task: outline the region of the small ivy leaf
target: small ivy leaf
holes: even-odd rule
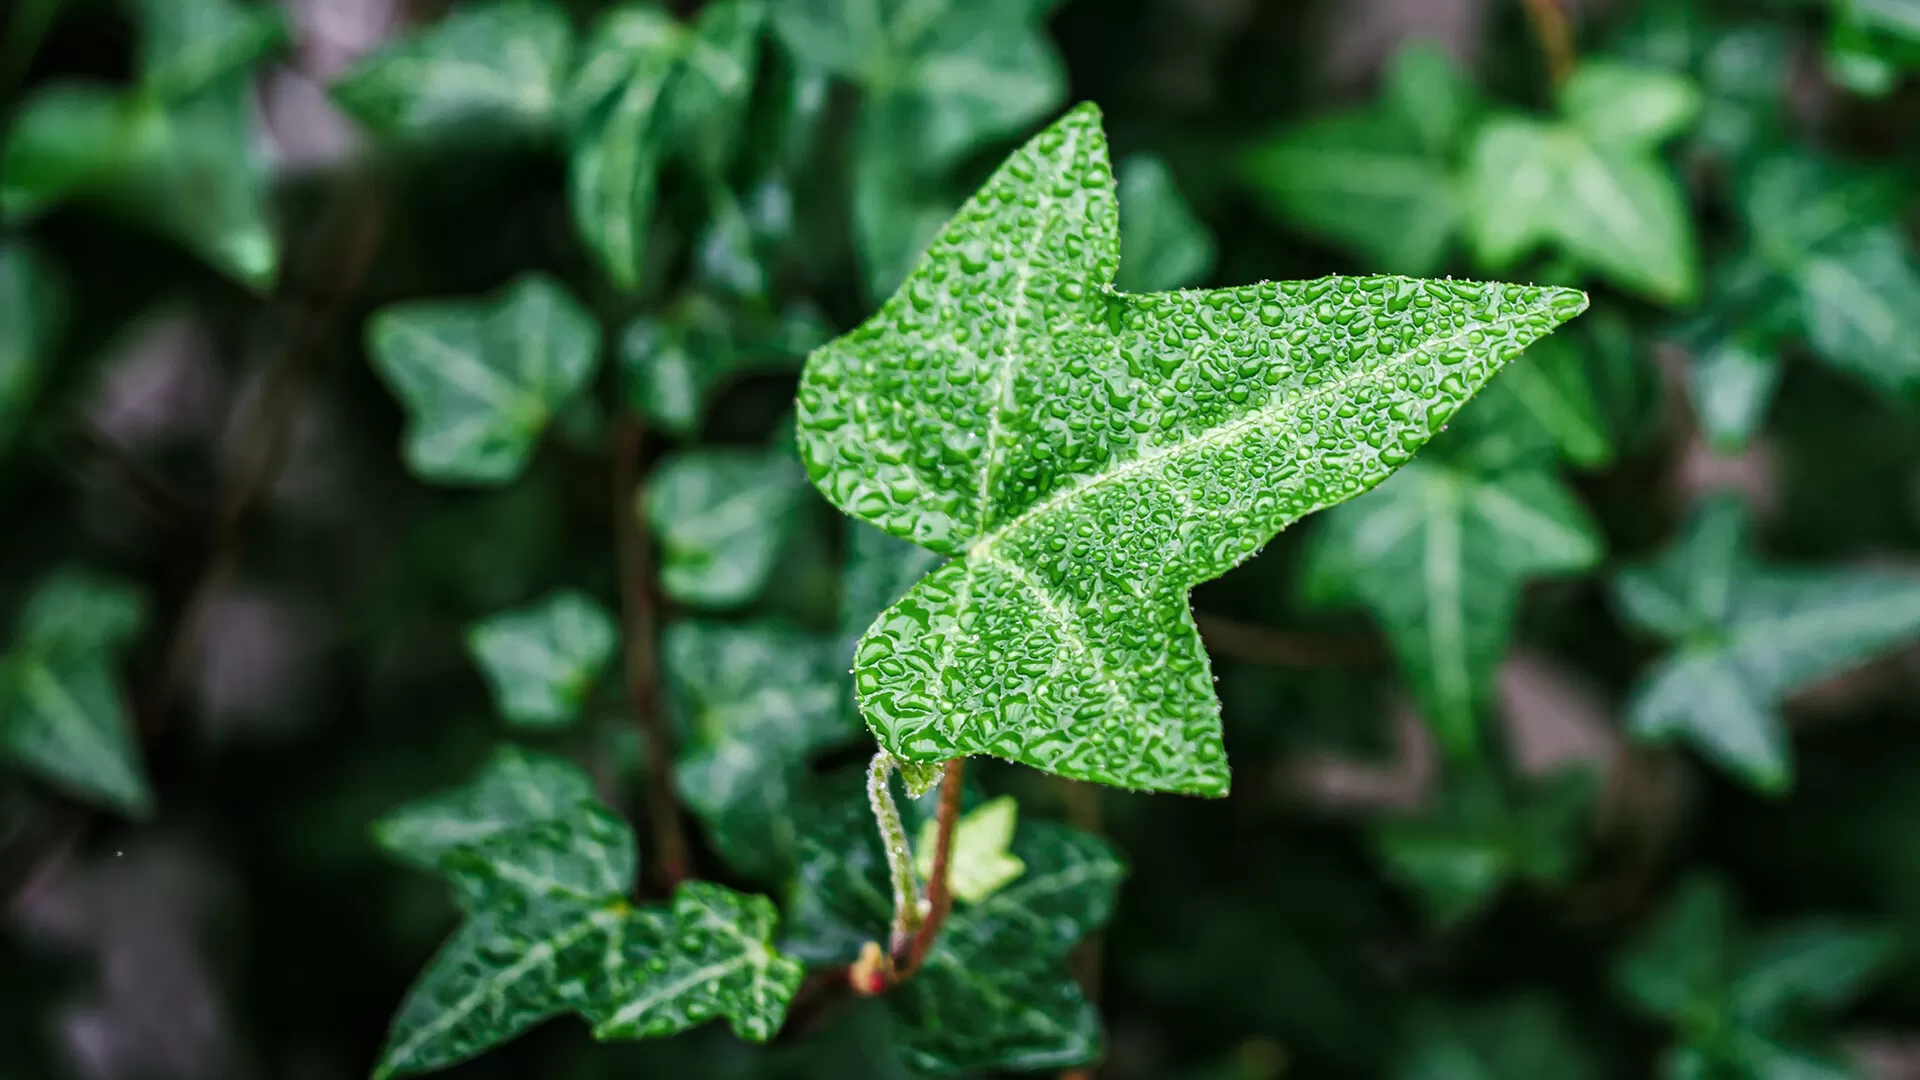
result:
[[[1472,86],[1467,82],[1446,50],[1435,40],[1414,38],[1397,50],[1384,75],[1382,89],[1383,104],[1388,113],[1398,118],[1429,154],[1442,157],[1452,154],[1477,104]]]
[[[1920,15],[1908,4],[1878,2],[1874,0],[1834,0],[1834,21],[1826,58],[1828,73],[1841,85],[1864,96],[1879,97],[1889,94],[1898,83],[1902,71],[1920,70]]]
[[[1778,385],[1782,366],[1779,354],[1741,336],[1715,342],[1697,353],[1688,368],[1687,380],[1694,411],[1707,440],[1717,451],[1732,452],[1741,449],[1761,427]]]
[[[0,210],[11,216],[30,216],[67,197],[79,198],[170,237],[225,274],[261,292],[273,285],[278,269],[278,244],[268,221],[266,172],[254,149],[246,81],[238,73],[187,97],[168,101],[85,83],[51,83],[26,100],[12,125],[0,162]]]
[[[1729,1010],[1743,1024],[1767,1028],[1783,1020],[1791,1009],[1829,1011],[1838,1008],[1886,970],[1896,957],[1895,938],[1886,931],[1832,919],[1811,919],[1771,930],[1746,942],[1739,952],[1729,996]]]
[[[1536,466],[1545,457],[1553,454],[1579,467],[1596,467],[1608,463],[1614,455],[1614,436],[1603,409],[1596,386],[1599,376],[1590,357],[1591,343],[1575,336],[1555,335],[1536,343],[1492,379],[1476,399],[1473,408],[1460,414],[1450,426],[1448,437],[1435,447],[1436,455],[1479,471],[1496,472],[1524,466]]]
[[[140,597],[128,587],[85,571],[67,569],[43,579],[28,600],[18,622],[12,649],[0,657],[0,754],[64,791],[138,819],[149,815],[152,803],[117,678],[121,652],[145,619]]]
[[[710,402],[733,380],[748,373],[792,371],[806,351],[830,335],[817,325],[817,315],[804,305],[794,305],[769,326],[750,327],[758,332],[742,334],[743,314],[706,294],[696,293],[686,299],[673,314],[665,318],[637,317],[623,330],[618,349],[625,397],[653,427],[677,437],[691,437],[699,432]]]
[[[1532,466],[1488,474],[1424,460],[1408,465],[1376,491],[1328,514],[1309,549],[1306,585],[1308,598],[1325,604],[1352,597],[1364,603],[1386,631],[1421,710],[1445,746],[1458,753],[1477,748],[1498,664],[1510,643],[1521,589],[1530,578],[1577,572],[1595,565],[1603,554],[1598,530],[1576,499],[1549,473]]]
[[[944,776],[943,764],[930,762],[911,762],[892,759],[893,766],[899,772],[904,787],[912,798],[919,799],[935,789],[941,782]]]
[[[1014,837],[1018,808],[1012,795],[988,800],[964,814],[955,824],[948,874],[952,895],[969,904],[981,902],[1025,873],[1025,864],[1007,851]],[[931,880],[937,845],[937,821],[931,818],[923,821],[914,844],[915,868],[923,879]]]
[[[572,900],[590,904],[626,894],[633,886],[639,865],[632,830],[617,814],[597,804],[584,800],[571,803],[564,815],[505,828],[450,849],[441,856],[438,870],[450,881],[466,910],[507,909],[523,901]]]
[[[498,614],[473,626],[466,637],[469,650],[486,677],[498,709],[510,725],[531,728],[564,727],[577,719],[583,702],[616,650],[619,634],[614,618],[599,604],[577,592],[561,590],[528,608]]]
[[[863,326],[811,354],[798,393],[799,444],[813,482],[841,509],[934,551],[957,556],[882,615],[861,641],[855,667],[861,709],[884,749],[907,761],[990,754],[1066,776],[1131,788],[1222,795],[1229,784],[1217,704],[1186,592],[1244,560],[1289,522],[1369,488],[1406,460],[1508,357],[1586,307],[1575,290],[1377,278],[1260,285],[1202,293],[1127,295],[1109,287],[1119,258],[1114,188],[1096,109],[1082,105],[1014,154],[959,213],[898,292]],[[1342,410],[1339,446],[1305,435],[1319,411]]]
[[[745,127],[743,120],[752,95],[760,42],[767,17],[767,4],[761,0],[722,0],[704,5],[687,39],[683,66],[676,80],[668,104],[669,121],[676,150],[686,155],[706,176],[720,177],[731,162]]]
[[[65,320],[65,294],[44,262],[27,245],[0,241],[0,458],[5,454],[30,409],[45,368]]]
[[[387,45],[361,60],[330,88],[343,109],[377,133],[391,136],[424,137],[545,133],[554,126],[574,43],[565,11],[559,5],[518,0],[495,0],[461,8],[433,25]]]
[[[516,828],[566,817],[596,798],[591,779],[579,767],[563,759],[504,745],[497,749],[471,782],[463,787],[418,799],[392,812],[375,824],[372,835],[384,850],[401,861],[423,869],[434,870],[448,853]]]
[[[410,419],[404,450],[408,466],[420,479],[448,484],[499,485],[518,477],[552,415],[590,380],[599,362],[600,336],[596,322],[562,286],[544,275],[530,272],[490,298],[476,301],[423,301],[393,305],[374,313],[368,324],[368,351],[377,370],[406,407]]]
[[[1509,266],[1543,242],[1553,242],[1581,264],[1597,269],[1622,286],[1667,304],[1690,304],[1698,292],[1698,254],[1683,191],[1655,154],[1657,144],[1691,122],[1698,109],[1698,91],[1671,76],[1595,61],[1577,71],[1561,95],[1563,121],[1554,123],[1514,116],[1496,118],[1482,127],[1472,147],[1465,183],[1468,227],[1481,263],[1498,270]],[[1616,108],[1609,95],[1629,94],[1625,107]]]
[[[783,452],[704,448],[676,453],[661,462],[648,484],[646,516],[661,543],[661,587],[668,597],[707,608],[732,608],[752,600],[765,586],[781,548],[792,531],[804,494],[804,479],[792,460]]]
[[[1380,105],[1313,119],[1257,146],[1243,163],[1246,179],[1277,216],[1327,240],[1353,248],[1377,267],[1408,274],[1431,273],[1440,266],[1459,219],[1459,200],[1447,156],[1450,146],[1436,144],[1458,121],[1446,118],[1454,106],[1437,99],[1414,100],[1411,88],[1433,80],[1432,58],[1421,45],[1399,52],[1387,79],[1388,99]]]
[[[1714,1008],[1728,976],[1734,931],[1732,905],[1724,884],[1712,877],[1696,876],[1685,881],[1659,917],[1619,961],[1614,976],[1626,997],[1654,1016],[1678,1022],[1694,1011]]]
[[[707,881],[682,883],[674,898],[670,917],[636,918],[627,926],[621,963],[609,966],[607,989],[587,1009],[597,1039],[641,1039],[675,1034],[722,1016],[739,1038],[765,1043],[777,1033],[805,971],[800,962],[771,944],[779,918],[773,904],[762,896],[746,896]]]
[[[589,40],[565,102],[571,121],[569,178],[570,201],[577,228],[617,288],[630,292],[638,287],[664,143],[655,116],[686,47],[686,31],[665,12],[650,7],[620,6],[606,12]]]
[[[1437,925],[1456,924],[1483,909],[1511,881],[1550,886],[1563,883],[1572,872],[1592,810],[1596,786],[1587,770],[1564,770],[1510,795],[1491,782],[1468,781],[1446,792],[1437,806],[1421,815],[1386,819],[1374,831],[1374,844],[1383,862],[1420,896]]]
[[[1182,196],[1164,162],[1152,154],[1137,154],[1123,161],[1118,172],[1117,189],[1120,209],[1122,258],[1115,285],[1129,292],[1163,291],[1194,285],[1207,276],[1217,256],[1213,239]]]
[[[662,650],[669,700],[679,722],[683,749],[675,770],[676,784],[689,809],[701,819],[716,850],[737,870],[763,880],[784,876],[796,858],[795,799],[809,753],[852,736],[857,731],[847,709],[844,661],[834,641],[768,625],[734,626],[684,621],[670,626],[663,635]]]
[[[1552,998],[1526,995],[1482,1007],[1423,1011],[1415,1021],[1411,1048],[1393,1074],[1396,1080],[1534,1080],[1547,1076],[1572,1080],[1594,1080],[1601,1074],[1590,1051],[1579,1040]]]
[[[1896,228],[1879,228],[1860,231],[1797,266],[1793,276],[1799,288],[1807,337],[1814,350],[1836,368],[1857,376],[1889,394],[1900,396],[1920,383],[1920,321],[1913,317],[1920,308],[1920,273]]]
[[[1074,946],[1109,919],[1125,868],[1115,852],[1101,839],[1047,822],[1020,822],[1010,852],[1027,867],[1021,878],[978,902],[955,907],[919,973],[888,996],[898,1045],[909,1068],[931,1075],[1008,1070],[1060,1069],[1098,1058],[1102,1041],[1098,1014],[1065,971]],[[887,867],[873,823],[863,804],[844,806],[802,841],[803,858],[790,911],[798,939],[788,946],[811,961],[845,962],[867,941],[886,941],[892,913]]]
[[[470,916],[441,949],[412,988],[394,1020],[373,1080],[437,1070],[471,1058],[583,1002],[604,977],[608,944],[630,918],[626,903],[616,897],[590,903],[571,899],[530,901],[515,909],[487,909]]]
[[[1794,689],[1864,661],[1899,642],[1920,635],[1920,576],[1863,570],[1820,571],[1763,567],[1744,553],[1744,515],[1736,504],[1721,498],[1702,510],[1673,550],[1652,566],[1627,570],[1617,581],[1616,596],[1623,612],[1642,629],[1675,642],[1677,650],[1642,679],[1628,706],[1629,723],[1635,734],[1648,739],[1684,738],[1756,789],[1777,795],[1792,783],[1789,750],[1777,702]]]
[[[284,15],[272,6],[238,3],[233,0],[139,0],[137,7],[142,21],[140,79],[143,89],[162,99],[184,97],[248,69],[285,43],[288,33]]]

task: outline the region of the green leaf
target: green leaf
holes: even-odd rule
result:
[[[779,915],[765,897],[747,896],[708,882],[687,882],[678,889],[670,912],[645,912],[629,924],[619,962],[610,962],[607,990],[587,1009],[597,1039],[635,1039],[672,1035],[717,1017],[725,1017],[737,1037],[763,1043],[777,1033],[804,973],[801,963],[771,944]]]
[[[592,781],[581,768],[563,759],[524,750],[509,744],[500,746],[468,785],[411,802],[379,820],[372,831],[378,844],[397,859],[423,869],[436,869],[449,852],[472,845],[504,832],[529,825],[566,818],[596,799]]]
[[[519,476],[553,413],[589,382],[599,362],[600,332],[594,320],[561,285],[540,273],[527,273],[488,299],[408,302],[381,309],[369,319],[367,348],[375,367],[407,409],[410,421],[403,452],[409,467],[420,479],[448,484],[501,485]]]
[[[1596,344],[1589,339],[1561,334],[1536,342],[1524,355],[1501,370],[1476,399],[1473,408],[1457,416],[1443,445],[1449,458],[1490,472],[1539,463],[1543,456],[1556,454],[1574,465],[1591,468],[1607,464],[1614,457],[1614,437],[1596,389]]]
[[[646,517],[661,542],[661,587],[669,597],[708,609],[736,607],[753,599],[765,586],[779,552],[793,528],[805,492],[801,472],[784,452],[704,447],[674,454],[663,460],[648,483]]]
[[[563,591],[552,594],[529,608],[497,614],[471,627],[467,639],[469,650],[487,678],[498,709],[510,725],[532,728],[550,728],[568,725],[578,717],[583,702],[618,646],[619,633],[614,618],[593,600],[576,592]]]
[[[1416,1022],[1412,1048],[1394,1073],[1395,1080],[1535,1080],[1548,1076],[1570,1080],[1592,1080],[1601,1074],[1591,1054],[1581,1044],[1553,999],[1529,994],[1487,1006],[1426,1012]]]
[[[680,438],[698,434],[711,400],[736,378],[749,373],[791,371],[797,367],[806,350],[828,335],[816,325],[817,315],[801,304],[787,310],[766,333],[741,335],[746,316],[707,295],[695,293],[665,318],[642,316],[631,321],[623,332],[617,350],[626,398],[655,428]]]
[[[1858,93],[1875,97],[1887,95],[1897,84],[1902,71],[1920,69],[1920,9],[1908,0],[1834,0],[1835,16],[1828,54],[1828,71],[1841,84]]]
[[[1374,830],[1373,842],[1383,862],[1420,897],[1437,925],[1456,924],[1481,910],[1511,881],[1550,886],[1564,883],[1574,868],[1593,808],[1596,785],[1584,769],[1565,770],[1509,793],[1490,777],[1473,776],[1453,782],[1435,806],[1419,814],[1385,819]]]
[[[1808,338],[1817,353],[1835,367],[1855,375],[1890,394],[1903,394],[1920,382],[1920,273],[1896,229],[1868,229],[1849,237],[1798,266],[1795,271]]]
[[[1316,118],[1256,147],[1246,159],[1244,171],[1250,184],[1277,216],[1327,240],[1351,247],[1382,269],[1411,274],[1431,273],[1440,266],[1461,213],[1455,183],[1444,160],[1429,153],[1402,119],[1372,110]]]
[[[588,800],[575,800],[558,816],[508,827],[448,849],[440,858],[438,867],[468,910],[510,909],[523,902],[571,900],[592,904],[619,897],[633,888],[639,866],[632,829],[612,811]]]
[[[1103,840],[1056,825],[1029,821],[1019,823],[1010,852],[1027,867],[1022,877],[977,903],[957,903],[919,974],[888,996],[897,1044],[909,1066],[922,1073],[942,1075],[980,1071],[1060,1069],[1098,1058],[1102,1042],[1098,1015],[1066,972],[1066,961],[1079,941],[1108,920],[1125,866]],[[792,913],[800,939],[791,946],[813,960],[847,960],[863,941],[887,941],[892,910],[886,865],[873,824],[862,806],[850,807],[807,836]]]
[[[66,319],[65,295],[45,263],[25,244],[0,241],[0,456],[4,455],[29,412],[44,370]]]
[[[1574,290],[1380,278],[1267,284],[1203,293],[1127,295],[1109,287],[1119,257],[1114,189],[1096,109],[1081,106],[1016,153],[963,208],[896,295],[860,328],[811,354],[798,395],[799,444],[812,479],[835,505],[896,535],[954,557],[877,620],[859,645],[855,678],[862,711],[883,747],[903,760],[931,761],[984,752],[1066,776],[1135,788],[1224,795],[1229,781],[1210,673],[1187,603],[1187,590],[1243,561],[1287,523],[1371,487],[1407,459],[1510,356],[1586,306]]]
[[[1776,710],[1780,699],[1796,688],[1862,662],[1900,642],[1920,634],[1920,575],[1883,571],[1786,569],[1761,566],[1746,553],[1744,513],[1724,498],[1704,506],[1675,547],[1653,565],[1625,570],[1615,584],[1621,610],[1641,629],[1673,642],[1677,649],[1640,681],[1627,708],[1632,731],[1647,739],[1684,738],[1753,787],[1772,794],[1786,790],[1792,779],[1785,728]]]
[[[332,85],[333,96],[349,114],[382,135],[421,137],[542,133],[554,128],[574,46],[573,33],[564,10],[558,5],[530,0],[497,0],[459,8],[432,26],[388,44],[363,59]]]
[[[1698,110],[1698,94],[1690,84],[1661,73],[1599,62],[1583,66],[1562,93],[1563,122],[1553,123],[1513,116],[1495,118],[1481,128],[1472,145],[1465,181],[1468,229],[1482,264],[1504,270],[1542,243],[1552,242],[1579,263],[1601,272],[1624,287],[1667,304],[1690,304],[1699,290],[1698,254],[1683,190],[1655,154],[1657,144],[1688,125]]]
[[[856,733],[850,715],[843,654],[836,642],[769,625],[733,626],[681,621],[668,627],[661,642],[669,698],[682,730],[682,753],[675,770],[675,782],[686,805],[706,826],[713,845],[737,870],[762,879],[777,877],[790,868],[797,848],[795,793],[805,777],[808,754]]]
[[[719,0],[704,6],[687,39],[683,65],[667,104],[676,148],[709,177],[721,177],[732,160],[745,128],[745,116],[752,94],[760,41],[767,17],[767,4],[761,0]]]
[[[1475,107],[1474,93],[1442,45],[1430,39],[1412,39],[1398,50],[1384,75],[1382,91],[1384,107],[1401,121],[1429,153],[1443,157],[1452,153]]]
[[[1747,942],[1740,951],[1729,996],[1729,1008],[1743,1024],[1768,1027],[1794,1008],[1830,1011],[1845,1003],[1885,970],[1895,958],[1894,939],[1888,932],[1830,919],[1811,919],[1774,929]]]
[[[978,903],[1017,879],[1026,870],[1023,861],[1007,852],[1014,836],[1018,812],[1017,802],[1010,796],[999,796],[967,811],[955,824],[948,874],[952,895],[969,903]],[[937,820],[924,820],[914,843],[916,871],[927,881],[932,877],[937,845]]]
[[[1732,903],[1723,884],[1716,879],[1697,875],[1684,882],[1666,908],[1616,965],[1616,980],[1625,995],[1648,1013],[1671,1021],[1716,1010],[1728,973],[1734,928]]]
[[[1216,253],[1212,237],[1184,200],[1163,160],[1150,154],[1137,154],[1123,161],[1118,172],[1117,190],[1120,208],[1122,261],[1115,285],[1129,292],[1163,291],[1194,285],[1205,277],[1213,265]]]
[[[1695,355],[1688,369],[1688,385],[1696,417],[1710,445],[1724,452],[1739,450],[1761,428],[1779,382],[1782,365],[1778,354],[1771,350],[1764,350],[1745,338],[1737,337],[1715,342]]]
[[[1576,499],[1549,473],[1531,465],[1491,474],[1423,460],[1407,466],[1376,491],[1330,513],[1315,536],[1306,574],[1308,597],[1325,603],[1352,597],[1365,604],[1386,631],[1421,710],[1446,747],[1462,754],[1476,747],[1491,698],[1494,673],[1511,640],[1521,588],[1532,578],[1577,572],[1595,565],[1603,553],[1599,533]]]
[[[142,88],[163,99],[187,96],[248,69],[284,43],[288,34],[285,18],[276,8],[227,0],[137,0],[142,23],[140,77]]]
[[[0,158],[0,211],[10,216],[31,215],[63,199],[76,196],[172,238],[221,271],[259,291],[272,286],[278,270],[278,245],[268,220],[267,176],[254,146],[246,81],[237,74],[190,96],[167,102],[84,83],[53,83],[42,87],[20,107]]]
[[[656,123],[656,113],[686,47],[686,32],[668,14],[655,8],[629,5],[612,8],[603,16],[586,45],[566,98],[566,114],[571,118],[570,201],[577,228],[616,286],[628,292],[638,288],[665,136]]]
[[[144,817],[151,812],[152,801],[117,677],[122,651],[144,622],[143,606],[137,594],[123,585],[81,570],[65,569],[40,581],[20,616],[12,649],[0,657],[0,754],[67,793],[133,817]]]

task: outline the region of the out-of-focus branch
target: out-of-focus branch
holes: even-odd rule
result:
[[[1523,0],[1529,21],[1536,39],[1546,60],[1550,79],[1557,89],[1572,74],[1577,62],[1574,48],[1570,21],[1563,5],[1565,0]]]

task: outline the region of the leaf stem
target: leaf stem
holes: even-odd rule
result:
[[[965,758],[954,758],[945,763],[937,814],[935,853],[928,886],[928,910],[924,921],[909,943],[904,957],[896,955],[897,977],[903,981],[917,972],[926,959],[952,907],[952,895],[948,884],[954,831],[960,814]]]
[[[654,841],[649,861],[665,894],[671,894],[689,875],[689,857],[672,771],[673,747],[660,697],[654,650],[655,626],[652,560],[642,521],[645,501],[640,467],[645,431],[641,420],[629,411],[623,411],[615,426],[613,506],[619,555],[625,645],[624,658],[627,699],[644,744],[646,759],[646,804]]]
[[[1563,6],[1563,0],[1523,0],[1533,33],[1545,57],[1551,82],[1556,89],[1564,84],[1576,66],[1576,58],[1569,19]]]
[[[892,755],[883,749],[876,752],[869,766],[867,787],[869,802],[878,825],[889,868],[894,902],[894,915],[890,953],[898,954],[906,948],[922,926],[919,890],[913,863],[913,856],[897,804],[891,790],[890,779],[896,765]]]

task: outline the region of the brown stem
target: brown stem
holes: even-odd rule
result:
[[[651,553],[643,527],[644,488],[639,474],[645,426],[629,411],[617,421],[615,433],[613,509],[618,543],[625,642],[625,672],[628,701],[644,743],[646,758],[646,804],[654,841],[649,860],[665,893],[672,893],[689,875],[689,855],[672,773],[673,743],[660,697],[654,650],[655,622]]]
[[[1378,643],[1370,638],[1330,638],[1284,631],[1209,614],[1195,612],[1194,619],[1209,652],[1239,660],[1271,667],[1300,668],[1367,666],[1381,662],[1383,655]]]
[[[1555,89],[1564,84],[1577,65],[1570,23],[1562,0],[1523,0],[1534,35],[1546,59],[1550,79]]]
[[[936,844],[932,869],[928,885],[928,912],[918,931],[909,941],[904,956],[895,956],[895,981],[903,981],[916,973],[925,961],[951,909],[953,900],[949,885],[949,873],[954,829],[961,810],[961,795],[965,766],[965,758],[955,758],[946,762],[942,782],[936,822]]]

